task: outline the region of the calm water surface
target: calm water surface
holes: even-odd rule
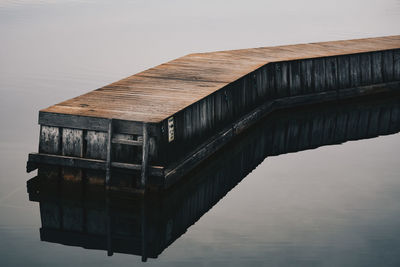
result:
[[[90,250],[40,241],[39,230],[41,223],[38,203],[27,200],[26,181],[35,175],[25,173],[26,153],[37,150],[38,134],[37,117],[39,109],[97,88],[106,84],[187,53],[275,45],[400,34],[400,1],[391,0],[373,1],[260,1],[203,1],[196,3],[180,1],[0,1],[0,228],[0,266],[53,266],[94,265],[98,266],[123,265],[141,265],[140,257],[122,254],[107,257],[104,251]],[[400,134],[386,136],[267,158],[156,259],[150,259],[146,265],[175,266],[199,265],[308,266],[400,266],[400,161],[398,156]]]

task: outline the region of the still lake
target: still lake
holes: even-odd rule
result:
[[[75,0],[46,1],[2,0],[0,4],[0,204],[0,266],[87,266],[136,265],[145,264],[149,266],[243,266],[400,266],[400,161],[397,154],[400,147],[400,134],[382,130],[379,137],[360,133],[351,139],[369,138],[290,153],[296,150],[281,151],[268,157],[245,177],[237,178],[238,184],[225,189],[215,205],[210,207],[171,244],[155,259],[142,263],[140,256],[117,253],[108,258],[104,250],[93,250],[40,241],[41,215],[38,202],[29,201],[26,182],[35,175],[25,173],[27,154],[37,150],[39,128],[37,124],[38,110],[188,53],[265,46],[380,36],[400,34],[400,0],[364,1],[203,1],[194,3],[187,1],[108,1]],[[392,118],[397,111],[399,101],[390,97],[375,104],[369,98],[364,105],[371,115],[379,105],[379,111],[390,109]],[[347,102],[345,109],[351,114],[359,111]],[[216,172],[225,165],[216,162]],[[264,132],[252,136],[262,139]],[[310,117],[298,115],[300,121]],[[240,148],[231,148],[238,153],[243,152]],[[328,107],[325,114],[333,114]],[[323,144],[333,144],[332,140]]]

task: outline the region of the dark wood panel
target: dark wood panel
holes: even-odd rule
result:
[[[102,118],[89,117],[81,116],[75,116],[67,114],[53,113],[43,112],[39,112],[39,124],[44,125],[60,127],[66,128],[77,129],[83,129],[101,131],[107,131],[108,119]]]
[[[329,57],[325,59],[325,63],[326,73],[325,71],[326,79],[326,86],[328,90],[334,90],[338,89],[338,58],[336,57]],[[346,69],[343,70],[346,71]]]
[[[248,112],[237,120],[227,123],[226,131],[233,128],[235,135],[247,128],[264,115],[274,110],[303,105],[306,103],[309,104],[318,103],[340,99],[342,99],[364,95],[373,94],[379,92],[387,92],[398,91],[400,88],[399,82],[395,82],[388,84],[381,84],[352,88],[348,88],[337,91],[336,90],[316,93],[307,95],[303,95],[288,97],[267,101],[250,112]],[[190,142],[184,141],[181,143],[169,144],[168,148],[164,150],[168,157],[164,159],[162,165],[168,166],[177,162],[182,162],[182,158],[184,158],[189,154],[193,153],[193,151],[197,151],[203,142],[207,143],[211,139],[216,138],[214,133],[210,132],[205,135]],[[280,140],[273,149],[277,151],[289,141],[285,139],[286,140]],[[316,129],[325,124],[336,125],[336,123],[332,121],[316,121],[321,125],[314,125]],[[308,134],[312,129],[299,129],[299,135]],[[304,139],[302,144],[307,145],[307,137],[303,137]],[[347,119],[345,116],[344,121],[341,123],[347,123]],[[346,124],[341,126],[345,128]],[[313,133],[319,136],[319,133]]]
[[[372,57],[370,53],[362,53],[364,54],[360,54],[360,67],[361,81],[361,85],[367,85],[372,83]]]
[[[62,135],[62,131],[59,127],[55,127],[43,125],[41,125],[40,133],[39,148],[39,152],[42,153],[59,154],[61,153]]]
[[[396,49],[398,50],[394,50],[393,64],[394,72],[394,79],[396,80],[400,80],[400,49]]]
[[[67,156],[83,157],[84,140],[83,131],[84,130],[75,129],[63,128],[62,131],[62,155]]]
[[[302,87],[301,80],[301,61],[294,61],[289,63],[289,77],[290,91],[290,95],[297,95],[301,94],[301,85]]]
[[[361,64],[360,55],[356,54],[350,56],[350,87],[356,87],[361,85]]]
[[[383,54],[383,77],[384,81],[388,82],[393,81],[394,77],[394,55],[392,50],[388,50],[390,51],[384,51]]]
[[[371,68],[372,74],[372,83],[382,83],[383,81],[383,63],[382,52],[376,52],[372,53],[372,64]]]
[[[339,89],[343,88],[347,88],[351,86],[350,79],[350,56],[340,56],[337,58],[338,70],[338,85],[337,85]]]
[[[305,94],[311,93],[314,91],[313,78],[313,60],[309,59],[306,59],[301,61],[301,81],[302,93]]]
[[[323,58],[318,58],[313,60],[313,72],[314,88],[315,92],[320,92],[325,90],[326,88],[326,72],[325,59]]]

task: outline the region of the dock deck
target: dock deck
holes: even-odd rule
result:
[[[400,35],[387,37],[327,42],[246,49],[205,53],[190,54],[149,69],[116,82],[98,89],[39,111],[43,113],[52,113],[104,118],[109,118],[139,122],[159,123],[180,111],[265,65],[270,63],[353,54],[396,49],[400,49]],[[395,67],[400,68],[399,63]]]
[[[379,92],[400,90],[400,35],[375,38],[258,48],[190,54],[144,71],[98,89],[39,111],[39,123],[41,127],[39,153],[29,154],[28,171],[36,169],[39,164],[58,164],[68,167],[76,167],[106,171],[104,180],[109,183],[111,169],[128,169],[140,173],[131,182],[133,187],[147,187],[147,176],[158,177],[149,182],[163,187],[171,184],[217,150],[239,133],[266,114],[276,109],[341,99]]]

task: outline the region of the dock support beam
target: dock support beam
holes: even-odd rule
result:
[[[149,145],[148,126],[145,122],[143,125],[143,139],[142,154],[142,158],[141,177],[141,188],[144,189],[145,189],[147,180],[147,175],[148,159]]]
[[[108,123],[108,129],[107,144],[107,148],[106,167],[106,179],[105,183],[107,187],[108,186],[110,182],[111,174],[111,157],[112,139],[112,134],[113,130],[112,119],[110,119]]]

